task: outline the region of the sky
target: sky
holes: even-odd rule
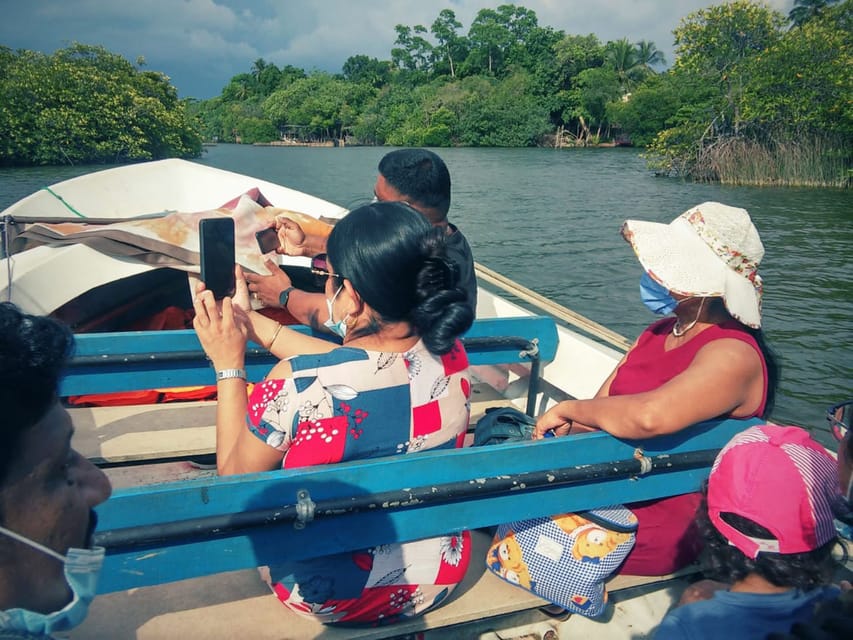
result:
[[[459,33],[465,34],[480,8],[494,9],[507,0],[284,0],[0,0],[0,46],[51,53],[74,42],[102,46],[134,63],[142,56],[148,69],[166,74],[181,96],[205,99],[218,95],[236,73],[250,72],[254,61],[261,58],[280,67],[288,64],[305,69],[339,73],[347,57],[361,54],[387,61],[395,41],[395,25],[423,25],[428,29],[444,8],[452,9],[463,26]],[[650,40],[664,53],[668,65],[674,60],[672,32],[682,18],[700,8],[722,4],[721,0],[521,0],[511,3],[535,11],[540,26],[578,35],[595,34],[603,42],[627,37],[631,42]],[[768,5],[788,15],[794,0],[765,0]]]

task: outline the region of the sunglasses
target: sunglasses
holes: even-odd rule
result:
[[[828,409],[826,414],[832,433],[836,440],[840,441],[844,439],[848,432],[851,413],[853,413],[853,400],[849,400],[833,406]]]
[[[314,279],[314,285],[318,288],[324,288],[328,277],[344,278],[344,275],[330,271],[328,267],[327,256],[326,254],[318,254],[311,259],[311,264],[310,271]]]

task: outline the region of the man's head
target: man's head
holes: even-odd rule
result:
[[[823,446],[811,439],[807,431],[798,427],[761,425],[752,427],[737,435],[721,450],[713,465],[707,487],[706,508],[700,515],[712,564],[729,574],[721,577],[737,581],[754,572],[776,586],[809,589],[825,580],[826,561],[836,540],[832,511],[839,497],[836,462]]]
[[[0,526],[64,556],[70,547],[87,547],[95,523],[92,508],[108,497],[111,490],[107,476],[69,446],[73,430],[69,415],[57,399],[58,378],[73,345],[73,337],[67,327],[51,319],[24,314],[10,303],[0,303],[0,402],[4,415],[0,428]],[[72,598],[61,561],[5,534],[0,534],[0,610],[20,608],[45,614],[60,609]]]
[[[427,149],[401,149],[387,153],[380,161],[378,168],[379,174],[373,193],[379,201],[405,201],[420,212],[434,225],[445,224],[451,201],[451,181],[449,172],[445,164],[439,156]]]

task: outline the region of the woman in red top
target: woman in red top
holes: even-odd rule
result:
[[[695,423],[716,418],[747,418],[767,415],[772,407],[778,376],[778,366],[762,335],[760,307],[762,284],[756,270],[765,250],[746,210],[708,201],[689,210],[668,225],[628,220],[623,226],[622,235],[633,247],[645,271],[640,283],[643,301],[654,313],[675,315],[651,324],[641,335],[592,399],[563,401],[538,418],[534,439],[550,431],[559,436],[599,428],[621,438],[640,439],[678,432]],[[619,572],[636,575],[661,575],[677,570],[695,559],[701,547],[692,526],[700,495],[690,494],[626,505],[638,516],[637,542]]]

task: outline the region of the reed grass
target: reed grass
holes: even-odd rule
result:
[[[762,186],[808,186],[848,188],[853,185],[853,171],[850,148],[842,142],[816,137],[793,140],[786,139],[763,143],[748,139],[731,137],[719,139],[701,150],[691,171],[692,177],[699,181],[718,181],[723,184]]]

